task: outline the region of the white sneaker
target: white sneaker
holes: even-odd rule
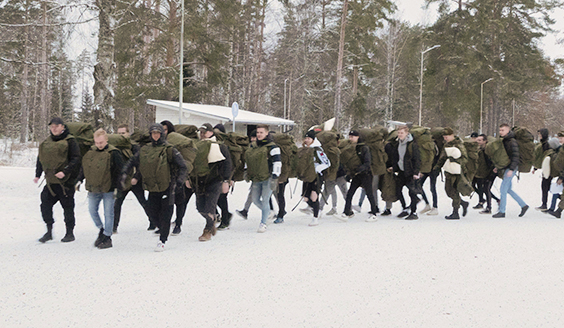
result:
[[[427,203],[424,209],[420,211],[420,214],[424,214],[432,210],[432,207],[428,204]]]
[[[161,241],[159,241],[156,248],[155,247],[155,252],[163,252],[165,248],[165,244]]]
[[[438,215],[438,209],[436,208],[432,208],[428,213],[427,211],[427,215],[430,216],[434,216]]]
[[[337,214],[337,212],[336,208],[332,208],[329,212],[326,213],[326,215],[333,215]]]
[[[320,223],[319,222],[318,218],[315,218],[315,216],[309,224],[309,226],[316,226]]]
[[[267,228],[267,225],[262,223],[259,226],[259,227],[257,231],[258,233],[262,233],[266,232]]]
[[[355,215],[353,214],[349,216],[343,213],[343,214],[339,215],[341,216],[336,216],[337,218],[338,219],[344,222],[348,222],[349,218],[351,218]]]
[[[310,215],[313,215],[313,211],[311,207],[307,206],[309,207],[299,209],[302,213]]]
[[[355,211],[360,213],[361,211],[361,206],[357,205],[352,205],[352,209]]]
[[[378,218],[376,215],[372,214],[364,221],[367,222],[375,222],[379,219]]]

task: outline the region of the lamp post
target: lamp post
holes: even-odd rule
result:
[[[422,122],[422,97],[423,77],[423,70],[424,58],[424,54],[432,50],[440,47],[440,45],[436,45],[434,46],[429,48],[424,51],[421,52],[421,62],[420,81],[420,92],[419,121],[419,126],[421,126]]]
[[[183,47],[184,25],[184,0],[180,0],[181,2],[181,22],[180,45],[180,57],[179,64],[180,62],[179,73],[179,124],[182,124],[183,104]]]
[[[482,130],[483,114],[483,88],[484,84],[492,80],[493,80],[493,78],[489,78],[489,79],[481,83],[481,96],[480,113],[480,127],[479,131],[481,135],[482,134]]]
[[[290,79],[286,78],[284,81],[284,119],[286,119],[287,112],[287,108],[286,101],[287,101],[286,90],[287,81]],[[284,132],[286,132],[287,127],[288,126],[284,125]]]

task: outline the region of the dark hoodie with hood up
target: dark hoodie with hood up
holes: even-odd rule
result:
[[[168,189],[169,195],[171,199],[171,203],[174,203],[174,195],[176,185],[183,184],[186,179],[187,167],[183,158],[179,151],[176,148],[172,147],[172,158],[168,161],[174,165],[171,168],[171,184]],[[122,172],[122,183],[127,174],[135,167],[136,168],[136,172],[133,178],[140,180],[141,176],[139,167],[140,163],[140,151],[138,151],[125,165]],[[159,139],[155,141],[152,137],[150,137],[151,143],[143,146],[144,147],[153,147],[162,145],[167,143],[163,128],[161,124],[155,123],[149,127],[149,135],[151,135],[152,131],[158,131],[162,134]]]

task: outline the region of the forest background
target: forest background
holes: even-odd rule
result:
[[[413,24],[403,18],[394,0],[184,0],[184,15],[179,0],[66,0],[50,1],[28,0],[0,0],[0,136],[25,142],[42,140],[47,134],[46,124],[51,116],[61,116],[68,121],[80,121],[111,129],[118,123],[128,123],[131,128],[145,128],[155,117],[145,100],[154,99],[178,101],[181,22],[184,17],[183,101],[230,106],[236,100],[242,109],[283,117],[286,106],[289,117],[298,124],[292,132],[299,137],[311,126],[336,116],[340,130],[381,125],[390,120],[417,122],[421,105],[423,126],[452,126],[461,136],[480,129],[480,109],[483,108],[483,133],[494,134],[500,122],[526,126],[533,132],[544,126],[554,133],[564,128],[564,101],[561,87],[564,70],[564,56],[551,58],[542,49],[541,38],[554,32],[555,14],[564,7],[561,0],[428,0],[433,22]],[[420,105],[421,66],[423,70],[423,97]]]

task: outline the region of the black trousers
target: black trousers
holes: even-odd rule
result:
[[[187,188],[184,184],[182,187],[177,189],[175,201],[176,209],[176,213],[175,226],[181,226],[183,222],[183,219],[185,215],[188,204],[193,194],[193,189]]]
[[[216,209],[221,192],[222,181],[218,181],[205,185],[199,185],[198,188],[199,188],[196,192],[196,206],[198,211],[206,220],[206,225],[205,229],[211,230],[214,223],[213,219],[216,214]]]
[[[361,186],[365,191],[371,206],[371,213],[374,214],[378,213],[379,211],[374,195],[372,186],[372,182],[373,176],[371,172],[361,173],[354,176],[351,182],[349,189],[347,193],[344,214],[350,214],[352,205],[352,199],[356,191]]]
[[[307,203],[313,210],[313,215],[317,218],[319,213],[320,205],[319,200],[320,202],[320,187],[318,181],[320,180],[316,180],[312,182],[303,182],[302,196],[307,198],[308,199]],[[317,197],[315,201],[312,201],[311,196],[313,192],[317,192]]]
[[[155,220],[151,218],[147,209],[147,205],[148,203],[145,197],[144,191],[141,183],[137,183],[136,185],[132,185],[131,188],[125,191],[119,191],[114,205],[114,230],[118,228],[121,216],[121,212],[122,206],[126,197],[130,191],[134,194],[139,203],[143,208],[150,222],[156,225]]]
[[[440,172],[441,171],[434,171],[436,172],[424,173],[421,177],[420,182],[422,188],[427,178],[429,178],[430,182],[430,188],[433,200],[433,208],[438,208],[438,199],[436,187],[437,177],[439,176]],[[422,190],[422,197],[426,204],[430,204],[423,189]]]
[[[407,187],[409,183],[413,183],[413,177],[408,176],[407,177],[403,171],[399,171],[397,176],[396,185],[396,193],[398,198],[402,195],[402,191],[404,186],[406,186]],[[416,193],[409,188],[408,189],[408,190],[411,201],[410,205],[411,213],[416,213],[417,208],[417,204],[419,200]],[[416,180],[415,183],[419,183]]]
[[[285,199],[285,188],[288,183],[288,181],[281,183],[278,184],[278,191],[276,195],[277,200],[279,209],[277,217],[279,218],[283,218],[284,217],[286,213],[285,208],[286,204]],[[272,205],[271,203],[271,207],[272,209]]]
[[[479,202],[484,202],[484,195],[485,197],[485,201],[487,209],[491,210],[491,202],[492,198],[499,202],[499,198],[491,193],[491,188],[497,175],[493,174],[486,178],[477,178],[476,181],[477,187],[476,191],[479,196]]]
[[[542,194],[542,206],[547,207],[548,198],[548,194],[550,189],[552,178],[553,177],[545,178],[543,176],[541,184]]]
[[[149,192],[148,203],[148,210],[150,214],[150,217],[157,219],[157,226],[160,231],[160,240],[164,243],[167,241],[170,230],[170,225],[171,219],[173,212],[173,205],[169,197],[169,191],[168,189],[162,192]]]
[[[220,193],[217,204],[221,211],[221,218],[224,219],[224,218],[227,219],[229,213],[228,204],[228,197],[227,199],[228,194],[226,193]]]
[[[74,196],[75,191],[74,187],[66,188],[59,184],[53,184],[49,186],[55,195],[53,195],[46,184],[41,194],[41,203],[40,207],[43,219],[46,224],[52,226],[54,222],[53,213],[53,206],[59,201],[63,209],[65,226],[69,229],[73,229],[75,225],[75,220],[74,209],[75,205]]]

